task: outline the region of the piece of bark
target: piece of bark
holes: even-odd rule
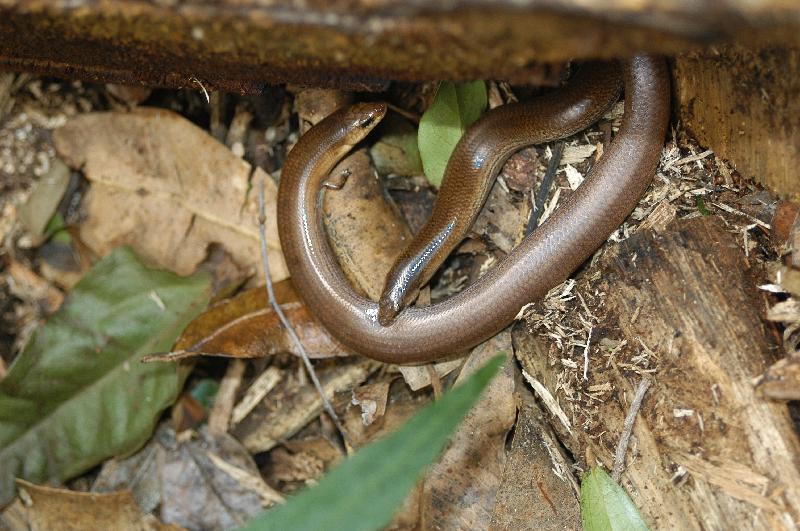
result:
[[[675,61],[674,80],[679,106],[679,119],[702,145],[713,149],[716,154],[730,161],[744,178],[751,178],[775,190],[783,197],[800,198],[800,179],[796,179],[800,161],[800,48],[753,50],[732,46],[708,52],[678,56]]]
[[[602,298],[602,312],[591,339],[588,381],[567,401],[561,388],[570,375],[560,374],[540,352],[519,352],[528,368],[554,394],[575,429],[563,441],[575,456],[590,456],[587,467],[600,463],[611,469],[615,449],[636,384],[645,377],[652,381],[634,427],[621,482],[653,529],[738,529],[745,521],[750,528],[793,529],[800,513],[800,445],[786,406],[758,397],[752,379],[764,373],[778,351],[774,338],[763,323],[764,295],[758,292],[743,251],[718,217],[708,216],[671,223],[664,232],[638,231],[602,259],[597,275],[583,281],[576,291]],[[616,343],[613,353],[598,346]]]
[[[559,444],[553,432],[527,389],[520,391],[530,397],[524,400],[518,415],[512,445],[507,458],[489,529],[493,531],[507,530],[538,529],[543,531],[571,529],[581,529],[580,508],[573,485],[572,472],[560,451]]]
[[[760,397],[764,397],[776,400],[800,400],[800,358],[796,355],[779,360],[768,369],[768,370],[759,380],[757,386],[757,390]]]
[[[198,90],[257,93],[269,85],[291,83],[381,89],[389,79],[409,81],[503,79],[519,84],[552,80],[553,67],[542,62],[562,62],[573,58],[624,57],[640,51],[667,54],[735,41],[753,45],[798,44],[799,6],[790,0],[666,0],[643,2],[624,0],[428,0],[353,0],[334,2],[322,0],[273,0],[266,2],[218,1],[198,4],[164,0],[138,3],[131,0],[85,1],[43,4],[34,0],[3,0],[0,4],[0,65],[5,70],[24,70],[100,81],[165,86]]]

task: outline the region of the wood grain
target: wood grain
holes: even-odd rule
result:
[[[713,149],[717,155],[729,160],[743,177],[752,178],[786,198],[800,199],[800,180],[798,173],[800,162],[800,48],[753,50],[732,46],[709,52],[677,56],[675,61],[674,78],[680,120],[703,146]]]

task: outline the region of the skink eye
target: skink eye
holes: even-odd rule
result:
[[[375,117],[371,115],[366,118],[362,120],[361,124],[360,124],[362,128],[365,128],[371,126],[371,125],[374,121]]]

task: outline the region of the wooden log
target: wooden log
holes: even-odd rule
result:
[[[800,164],[800,49],[751,50],[737,46],[729,46],[716,51],[680,55],[675,59],[674,80],[678,100],[680,120],[702,145],[713,149],[717,155],[729,160],[742,176],[753,179],[771,188],[784,198],[800,199],[800,179],[797,172]]]
[[[783,0],[667,0],[639,2],[624,0],[436,0],[349,0],[345,2],[280,0],[266,2],[143,0],[70,1],[32,0],[0,0],[0,67],[99,81],[235,91],[256,92],[267,83],[294,83],[380,89],[389,80],[421,81],[444,79],[505,79],[517,83],[538,83],[549,77],[546,63],[559,63],[572,58],[621,57],[638,50],[669,54],[733,42],[754,46],[800,44],[800,4]]]
[[[589,467],[599,463],[611,470],[617,443],[636,387],[645,378],[652,382],[636,421],[621,481],[653,529],[795,529],[800,515],[800,444],[786,405],[758,397],[753,384],[780,352],[771,329],[763,322],[764,295],[758,292],[743,249],[719,218],[710,216],[670,223],[662,234],[642,229],[608,253],[599,264],[598,273],[585,275],[572,294],[572,313],[600,307],[590,336],[588,381],[583,380],[582,348],[577,348],[576,360],[559,360],[542,339],[518,326],[514,334],[516,353],[526,373],[554,398],[549,409],[562,412],[551,421],[565,445]]]

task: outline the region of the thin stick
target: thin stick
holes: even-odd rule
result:
[[[229,430],[231,415],[233,410],[237,391],[240,385],[245,372],[246,366],[243,360],[234,358],[228,366],[226,373],[221,382],[212,407],[208,420],[208,428],[211,433],[217,435],[225,433]]]
[[[387,107],[394,112],[404,117],[417,124],[419,124],[420,120],[420,116],[410,111],[404,109],[393,104],[389,103]]]
[[[588,382],[589,357],[589,351],[592,333],[593,331],[593,327],[589,329],[589,330],[587,339],[583,354],[584,359],[583,372],[583,380]]]
[[[259,185],[259,223],[260,245],[266,286],[270,305],[278,316],[282,324],[288,332],[295,347],[300,354],[301,358],[310,377],[321,398],[322,406],[331,418],[346,444],[347,447],[352,447],[341,422],[328,399],[311,363],[308,355],[293,327],[282,310],[275,297],[270,272],[267,248],[265,203],[263,177]]]
[[[564,142],[558,142],[553,149],[552,155],[538,192],[535,197],[533,207],[525,232],[526,236],[533,232],[538,225],[538,222],[544,209],[544,206],[554,181],[564,148]]]
[[[623,428],[623,432],[618,443],[615,453],[614,463],[612,473],[612,479],[618,482],[624,467],[625,456],[635,420],[644,398],[644,396],[651,383],[649,379],[643,379],[638,386],[636,392],[625,419]]]

